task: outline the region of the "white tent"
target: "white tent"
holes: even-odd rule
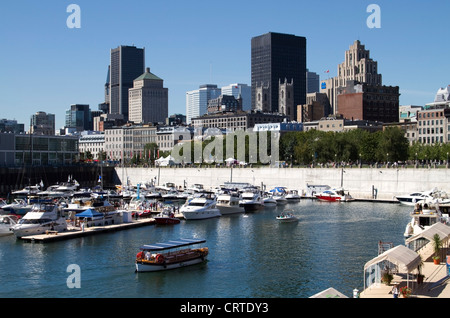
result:
[[[448,240],[448,238],[450,235],[450,226],[446,225],[442,223],[435,223],[435,224],[431,226],[422,232],[409,238],[406,240],[406,244],[408,244],[418,239],[423,238],[427,239],[431,241],[432,240],[434,235],[438,233],[439,236],[444,242]]]
[[[308,298],[349,298],[343,294],[335,289],[331,287]]]
[[[157,165],[162,166],[166,166],[175,164],[174,157],[170,156],[165,157],[167,158],[162,157],[156,160],[155,161]]]
[[[405,246],[399,245],[384,252],[365,264],[364,269],[364,273],[370,267],[376,265],[381,262],[388,261],[396,265],[401,272],[405,272],[408,274],[414,270],[416,270],[418,266],[421,262],[421,258],[419,254]]]
[[[232,165],[237,163],[237,160],[233,158],[229,157],[231,158],[226,159],[225,161],[228,166]]]

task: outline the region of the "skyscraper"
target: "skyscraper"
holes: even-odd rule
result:
[[[264,98],[264,96],[256,96],[257,87],[268,87],[268,97],[267,95],[268,108],[273,112],[279,112],[279,81],[283,81],[293,82],[294,106],[306,103],[306,38],[293,35],[269,32],[251,39],[251,76],[252,98],[252,108],[255,109],[258,101]],[[293,117],[296,118],[296,113]]]
[[[338,92],[339,89],[347,86],[347,81],[356,81],[363,84],[378,86],[382,85],[382,75],[378,73],[378,67],[377,62],[370,58],[370,51],[365,49],[365,46],[358,40],[356,40],[345,53],[345,61],[338,65],[338,76],[322,81],[321,86],[321,92],[326,93],[329,99],[332,111],[335,114],[339,112],[337,100]]]
[[[164,122],[168,116],[168,89],[163,87],[163,80],[150,72],[150,68],[147,68],[145,73],[134,80],[134,87],[129,90],[129,120],[135,123],[147,123]]]
[[[110,114],[120,114],[124,115],[124,119],[128,121],[129,94],[128,90],[133,87],[133,81],[144,73],[145,65],[145,48],[137,48],[134,46],[120,46],[117,48],[111,50],[110,65],[110,79],[109,83],[110,87]]]

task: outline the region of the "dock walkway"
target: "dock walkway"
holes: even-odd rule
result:
[[[40,242],[42,243],[51,242],[69,239],[88,236],[98,234],[127,229],[143,226],[155,224],[155,220],[152,218],[140,218],[142,219],[132,220],[131,222],[116,224],[100,226],[88,227],[84,228],[84,231],[80,229],[82,228],[69,226],[67,231],[54,233],[35,235],[25,236],[20,239],[27,242]]]

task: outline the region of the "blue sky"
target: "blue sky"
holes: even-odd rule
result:
[[[0,2],[0,37],[1,41],[0,60],[0,118],[16,119],[28,128],[31,115],[39,110],[55,114],[57,128],[64,125],[65,112],[73,103],[90,104],[92,110],[96,110],[104,98],[103,91],[109,59],[110,50],[120,45],[133,45],[146,48],[146,65],[154,73],[164,79],[164,86],[169,89],[169,114],[185,112],[185,93],[209,82],[221,86],[236,83],[251,83],[250,41],[252,37],[269,32],[288,33],[307,37],[307,65],[310,70],[319,74],[322,79],[336,75],[338,64],[344,61],[344,53],[357,38],[370,50],[372,58],[378,62],[378,70],[383,76],[383,85],[400,86],[400,105],[423,105],[432,101],[437,90],[450,84],[449,71],[448,15],[450,4],[449,0],[387,0],[341,0],[304,1],[300,0],[270,1],[266,0],[252,1],[241,0],[213,1],[196,0],[184,1],[166,0],[162,1],[146,0],[112,1],[76,0],[19,0]],[[72,3],[79,5],[81,12],[81,29],[71,29],[66,26],[67,8]],[[377,4],[381,11],[381,28],[368,29],[366,21],[370,14],[366,11],[368,4]]]

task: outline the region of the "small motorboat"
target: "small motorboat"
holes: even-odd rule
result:
[[[286,222],[296,222],[300,219],[293,214],[289,212],[287,213],[282,213],[282,214],[277,216],[276,219],[283,223]]]
[[[264,207],[276,207],[277,203],[277,202],[271,194],[266,194],[268,195],[264,195],[263,199]]]
[[[338,189],[332,189],[326,190],[320,193],[316,194],[315,195],[316,198],[321,201],[336,202],[345,202],[354,201],[353,197],[349,194],[345,194],[344,189],[340,188]]]
[[[285,196],[286,200],[289,202],[295,202],[300,200],[301,198],[297,190],[288,190],[286,195]]]
[[[164,209],[163,211],[153,218],[155,219],[156,224],[164,225],[171,224],[176,224],[180,223],[180,219],[175,217],[175,216],[174,212],[169,209]]]

